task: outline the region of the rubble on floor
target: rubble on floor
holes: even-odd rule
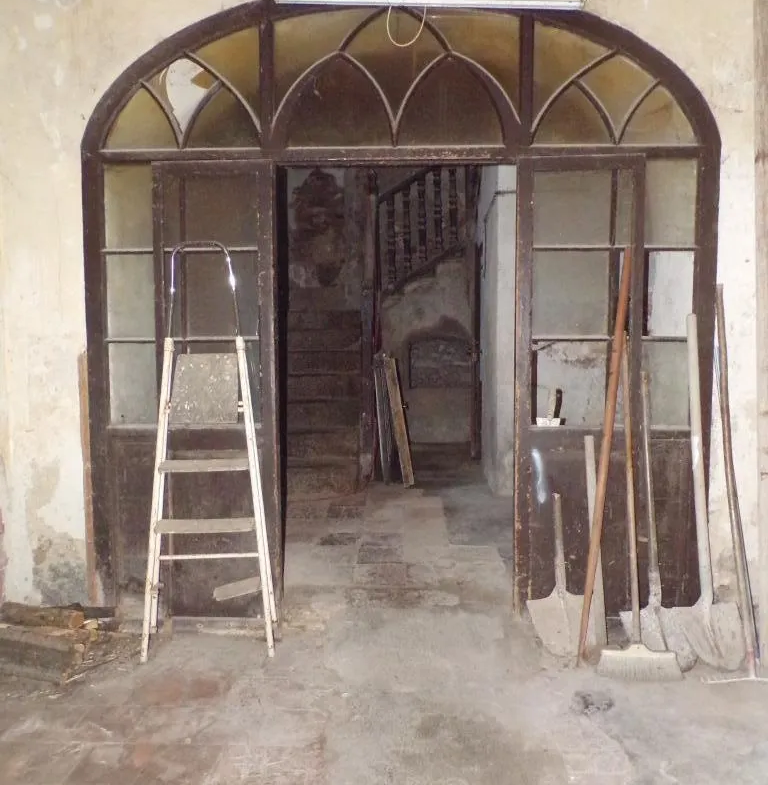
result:
[[[106,663],[133,653],[137,645],[136,636],[119,633],[119,620],[115,618],[114,608],[85,608],[79,605],[63,607],[39,607],[6,601],[0,608],[0,673],[35,680],[64,684],[82,678],[86,672]]]

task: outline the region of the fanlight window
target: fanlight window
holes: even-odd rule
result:
[[[503,148],[525,145],[688,146],[699,143],[687,117],[662,81],[621,52],[545,22],[533,22],[532,55],[523,62],[523,16],[488,11],[430,12],[420,32],[421,16],[406,9],[394,11],[388,24],[386,10],[348,9],[311,14],[281,19],[274,22],[274,52],[270,63],[261,62],[259,30],[255,25],[223,37],[182,56],[140,82],[116,118],[105,140],[106,150],[164,150],[206,148],[257,148],[268,143],[272,149],[326,147],[386,147],[476,145]],[[267,127],[262,127],[263,87],[269,91],[270,117]],[[269,87],[260,84],[260,73],[269,72]],[[416,38],[409,47],[395,45]]]

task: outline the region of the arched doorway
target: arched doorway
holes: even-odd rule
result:
[[[106,583],[123,592],[142,584],[158,366],[157,339],[164,331],[163,297],[167,252],[176,241],[214,233],[233,247],[241,275],[251,276],[252,343],[260,360],[260,409],[276,576],[280,576],[284,465],[281,441],[281,356],[276,347],[278,292],[282,273],[276,219],[279,167],[516,165],[520,231],[516,243],[514,363],[517,404],[514,411],[515,513],[515,577],[518,600],[547,592],[551,573],[548,503],[533,493],[535,450],[556,484],[577,476],[583,433],[600,429],[593,416],[603,381],[576,382],[569,403],[586,396],[561,432],[536,430],[537,390],[555,386],[563,369],[598,368],[605,350],[621,249],[630,245],[645,264],[636,267],[630,349],[638,374],[641,361],[657,367],[658,401],[669,394],[674,402],[656,424],[660,468],[686,465],[687,425],[677,404],[681,391],[662,384],[685,346],[678,316],[692,309],[699,314],[702,368],[711,367],[719,138],[711,113],[695,87],[676,66],[628,32],[590,15],[455,11],[430,12],[415,43],[404,50],[391,44],[384,10],[354,9],[308,12],[268,3],[241,6],[205,20],[160,44],[123,73],[95,109],[83,141],[88,343],[97,549]],[[674,599],[682,600],[696,592],[686,473],[679,471],[659,520],[668,553],[667,576],[687,576],[675,582]],[[555,304],[563,284],[547,289],[561,260],[575,277],[603,293],[600,306],[583,299],[570,325],[548,325],[546,304]],[[202,343],[217,305],[207,277],[185,281],[183,316]],[[419,14],[396,12],[390,33],[407,41],[419,31]],[[685,279],[684,297],[664,306],[664,281]],[[212,493],[222,506],[236,506],[241,491],[235,486]],[[189,591],[183,608],[205,611],[208,606],[197,591]],[[711,378],[703,376],[704,422],[709,422]],[[362,286],[361,314],[372,313],[373,288]],[[578,578],[583,546],[573,546],[572,574]],[[371,438],[370,421],[362,420],[361,451]],[[208,448],[227,448],[229,435],[222,432]],[[575,524],[568,536],[583,544],[584,526]],[[574,521],[584,521],[585,500],[572,509]],[[612,589],[621,598],[623,578],[618,574]]]

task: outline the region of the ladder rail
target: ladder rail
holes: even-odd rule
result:
[[[237,288],[230,251],[222,243],[213,240],[207,241],[185,241],[178,244],[172,250],[170,260],[170,283],[168,295],[167,316],[167,338],[173,337],[173,315],[176,296],[176,271],[179,254],[189,250],[197,251],[206,250],[218,251],[223,254],[227,272],[227,280],[232,294],[235,325],[235,336],[240,336],[241,332],[239,306],[237,296]]]
[[[164,342],[163,359],[160,389],[154,475],[149,529],[147,569],[145,588],[144,613],[140,659],[142,663],[147,662],[150,632],[156,631],[159,599],[159,579],[161,535],[157,533],[157,522],[162,518],[166,483],[166,474],[160,470],[160,465],[167,453],[172,368],[174,356],[174,341],[167,337]]]
[[[263,610],[268,652],[269,656],[274,656],[274,641],[272,625],[277,619],[268,540],[258,449],[255,436],[255,428],[253,406],[245,347],[245,342],[241,335],[236,337],[236,352],[238,360],[248,456],[252,498],[256,523],[256,533],[259,552],[265,555],[259,562],[259,566],[262,589]]]
[[[212,559],[257,558],[259,566],[259,576],[219,588],[224,593],[218,599],[238,596],[246,585],[253,592],[257,583],[261,591],[268,656],[274,657],[274,624],[278,623],[256,431],[245,337],[241,333],[236,281],[228,248],[216,241],[190,241],[178,244],[172,251],[170,262],[170,284],[167,303],[167,333],[164,339],[152,497],[140,661],[147,662],[150,638],[157,631],[158,623],[161,563]],[[224,255],[232,297],[236,332],[228,339],[234,341],[240,390],[239,409],[243,416],[247,451],[247,467],[239,460],[216,461],[202,460],[186,462],[169,458],[168,452],[172,410],[176,348],[185,338],[173,335],[173,321],[176,290],[176,274],[179,255],[186,250],[196,251],[215,250]],[[192,533],[195,524],[201,524],[201,533],[215,533],[220,527],[240,531],[241,519],[182,520],[164,519],[167,474],[181,472],[242,471],[248,468],[254,514],[253,527],[257,542],[257,550],[233,553],[209,552],[184,554],[162,553],[162,536],[171,537],[173,527]]]

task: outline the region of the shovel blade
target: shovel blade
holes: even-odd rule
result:
[[[536,632],[545,648],[551,653],[560,657],[571,657],[575,655],[578,645],[578,626],[573,624],[573,605],[567,595],[561,598],[555,590],[548,597],[537,600],[531,600],[527,601],[527,607]]]

